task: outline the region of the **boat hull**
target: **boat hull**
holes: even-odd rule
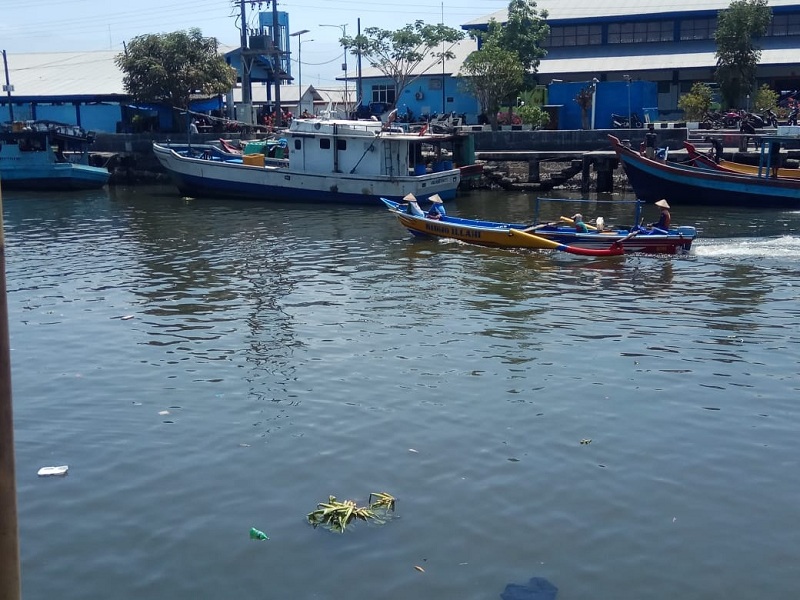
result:
[[[767,207],[789,209],[800,208],[800,182],[792,180],[747,176],[681,165],[649,159],[622,145],[616,137],[608,136],[623,165],[630,184],[639,199],[649,202],[664,198],[672,205],[688,205],[735,206],[759,208]]]
[[[411,193],[421,200],[437,193],[443,200],[454,199],[460,180],[460,171],[455,169],[417,176],[395,177],[376,175],[365,176],[346,173],[317,173],[294,170],[287,167],[270,165],[260,166],[214,161],[182,156],[172,150],[155,144],[154,153],[183,195],[198,197],[216,197],[250,199],[265,201],[300,202],[343,204],[379,205],[381,196],[398,200]]]
[[[54,163],[45,163],[41,165],[6,167],[0,169],[0,182],[4,189],[46,191],[44,190],[61,191],[95,189],[101,188],[108,183],[110,175],[107,169],[86,165]]]
[[[500,247],[552,248],[553,244],[602,252],[616,243],[620,244],[625,253],[667,254],[684,254],[689,252],[696,235],[695,227],[680,227],[665,234],[657,230],[637,231],[634,236],[627,230],[580,233],[571,228],[554,226],[542,226],[530,232],[540,239],[534,240],[520,237],[517,233],[532,229],[527,225],[519,223],[506,223],[468,219],[447,215],[440,220],[421,219],[403,212],[399,203],[384,200],[384,204],[397,215],[399,222],[414,236],[445,237],[482,245]],[[549,244],[542,244],[541,240],[548,240]],[[509,236],[508,231],[518,232]]]

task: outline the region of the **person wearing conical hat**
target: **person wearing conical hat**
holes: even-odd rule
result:
[[[432,204],[429,210],[426,215],[428,218],[435,219],[441,219],[446,213],[442,200],[438,194],[434,194],[429,198]]]
[[[669,230],[671,223],[671,216],[669,211],[670,207],[668,203],[665,199],[661,199],[653,203],[661,209],[661,213],[658,221],[647,226],[657,228],[665,231]]]
[[[426,216],[420,207],[416,198],[413,193],[408,193],[403,199],[404,202],[408,204],[407,210],[408,214],[420,217]]]

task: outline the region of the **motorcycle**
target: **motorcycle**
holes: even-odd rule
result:
[[[798,113],[800,113],[800,108],[796,105],[792,107],[792,108],[788,116],[788,125],[792,126],[796,126],[798,123]]]
[[[710,111],[705,113],[701,122],[701,127],[704,129],[721,129],[724,125],[722,117],[718,112]]]
[[[616,129],[621,129],[642,128],[643,124],[636,113],[632,113],[630,119],[625,115],[620,115],[612,112],[612,127]]]
[[[730,128],[739,127],[742,120],[742,116],[739,112],[731,110],[721,116],[725,127]]]
[[[765,122],[763,118],[759,115],[754,113],[743,113],[742,121],[746,121],[750,123],[754,128],[762,128],[765,126]]]
[[[763,112],[762,117],[765,126],[776,128],[778,125],[778,121],[776,113],[771,110],[772,109],[768,109]]]

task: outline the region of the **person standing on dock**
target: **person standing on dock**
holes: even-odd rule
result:
[[[711,143],[713,151],[712,157],[715,163],[719,164],[722,158],[723,148],[723,144],[719,139],[715,138],[711,138],[710,136],[706,136],[705,141]]]
[[[645,154],[647,158],[651,159],[655,159],[655,154],[657,139],[657,135],[654,129],[654,124],[650,123],[648,126],[648,130],[645,136]]]

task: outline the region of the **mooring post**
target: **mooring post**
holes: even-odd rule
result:
[[[530,158],[528,161],[528,183],[540,183],[540,162],[538,158]]]
[[[595,161],[595,167],[597,174],[597,180],[596,189],[597,193],[609,193],[613,192],[613,173],[616,163],[616,159],[602,158]]]
[[[20,574],[16,487],[11,384],[10,347],[6,280],[5,275],[5,243],[3,229],[2,194],[0,190],[0,600],[19,600],[21,596],[21,581]]]
[[[582,160],[581,192],[581,194],[588,194],[590,187],[590,175],[592,162],[592,158],[584,153]]]

